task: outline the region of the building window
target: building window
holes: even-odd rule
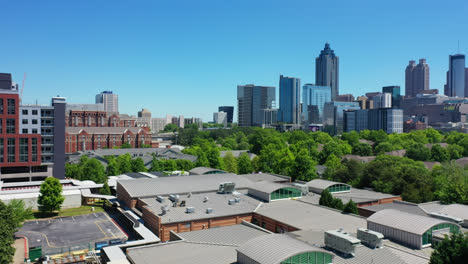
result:
[[[37,119],[33,119],[32,122],[32,124],[38,124],[38,120]]]
[[[23,109],[22,112],[23,115],[28,115],[28,110],[27,109]]]
[[[16,104],[15,99],[7,99],[7,114],[12,115],[16,114]]]
[[[32,115],[38,115],[38,111],[36,110],[32,110]]]
[[[3,99],[0,99],[0,114],[3,114],[4,112],[4,108]]]
[[[38,132],[38,130],[36,129],[32,129],[32,134],[37,134]]]
[[[4,161],[4,139],[2,138],[0,138],[0,163],[3,163]]]
[[[15,119],[7,119],[6,126],[6,133],[9,134],[15,134]]]
[[[0,117],[0,134],[3,134],[3,122],[1,121],[3,121]]]
[[[28,162],[28,138],[20,138],[20,146],[19,144],[20,150],[20,154],[19,156],[20,162]]]
[[[14,138],[8,138],[7,141],[7,159],[9,163],[12,163],[16,161],[15,159],[15,155],[16,139]]]
[[[22,119],[22,124],[28,124],[28,119]]]
[[[28,134],[28,129],[22,129],[22,134]]]
[[[38,153],[37,138],[31,138],[31,160],[32,162],[36,162],[38,159]]]

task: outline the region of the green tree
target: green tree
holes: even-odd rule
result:
[[[177,168],[177,164],[175,160],[170,159],[168,160],[163,160],[163,163],[164,171],[175,171],[179,168]]]
[[[345,213],[349,213],[358,215],[359,214],[358,209],[356,203],[353,202],[352,199],[348,201],[345,205],[343,211]]]
[[[82,169],[80,164],[74,164],[66,163],[65,166],[65,176],[68,178],[80,179],[80,178],[82,174]]]
[[[436,167],[431,171],[431,175],[433,179],[433,186],[435,199],[437,199],[446,204],[457,203],[464,204],[468,204],[468,171],[464,169],[460,166],[454,162],[450,163],[446,163],[441,166]]]
[[[352,148],[352,154],[362,156],[370,156],[374,153],[372,153],[372,148],[369,144],[365,143],[356,143]]]
[[[108,164],[106,168],[106,174],[107,176],[111,176],[120,175],[121,174],[119,169],[119,165],[118,165],[116,160],[115,157],[111,156],[113,157],[108,159]]]
[[[145,172],[147,171],[147,167],[146,169],[144,162],[142,158],[138,157],[138,158],[131,160],[132,171],[135,172]]]
[[[456,144],[450,144],[447,148],[448,154],[449,152],[450,159],[455,160],[453,159],[458,159],[462,157],[463,157],[463,151],[464,151],[463,147],[460,146]]]
[[[323,176],[327,179],[333,179],[335,173],[342,165],[341,159],[336,156],[333,154],[331,154],[327,159],[324,165],[326,168],[325,172]]]
[[[38,199],[39,211],[46,213],[50,213],[54,211],[59,211],[63,202],[64,202],[64,198],[62,195],[62,187],[58,179],[52,177],[48,177],[41,185],[40,190],[40,194]]]
[[[447,150],[444,148],[439,144],[436,144],[432,146],[431,151],[431,158],[433,161],[444,162],[450,160],[450,156]]]
[[[193,169],[194,165],[194,163],[189,160],[183,159],[179,159],[175,160],[177,167],[178,170],[187,171]]]
[[[223,158],[224,162],[225,170],[228,172],[233,173],[237,173],[237,163],[236,159],[233,155],[232,152],[227,152]]]
[[[381,143],[375,147],[375,154],[377,155],[381,154],[385,154],[385,152],[389,152],[395,150],[392,144],[388,142],[383,142]]]
[[[33,217],[33,212],[31,207],[26,207],[24,202],[23,200],[19,200],[13,199],[15,200],[11,200],[7,206],[11,209],[13,214],[14,220],[15,222],[20,223],[24,221],[25,220],[34,218]]]
[[[354,146],[354,145],[359,143],[359,135],[356,131],[352,131],[350,132],[344,132],[341,137],[342,140],[347,141],[349,145]]]
[[[253,167],[251,161],[249,157],[246,153],[242,153],[238,158],[237,161],[237,165],[238,173],[241,174],[248,174],[253,172]]]
[[[90,180],[95,182],[96,183],[104,183],[107,179],[107,177],[105,169],[101,162],[95,158],[94,158],[87,160],[85,164],[83,164],[82,171],[82,176],[79,180]]]
[[[106,181],[103,186],[100,190],[100,194],[105,195],[111,195],[111,191],[109,186],[107,182],[108,181]]]
[[[210,167],[210,165],[209,161],[204,153],[200,153],[202,154],[198,155],[197,160],[195,163],[195,166],[198,167]]]
[[[176,132],[178,130],[178,126],[175,124],[170,123],[170,124],[165,125],[163,132]]]
[[[116,160],[117,163],[119,168],[119,172],[122,174],[129,172],[132,172],[132,166],[131,162],[132,158],[130,154],[126,153],[126,154],[118,156]]]
[[[466,264],[468,257],[468,233],[459,233],[457,234],[451,234],[450,237],[445,237],[443,241],[436,245],[435,250],[432,252],[429,264],[444,264],[448,263],[453,264]]]
[[[208,167],[219,169],[224,169],[222,165],[220,154],[218,149],[216,148],[211,148],[208,152],[207,158],[209,162],[210,166]]]
[[[296,154],[294,164],[292,170],[292,174],[291,176],[295,179],[301,180],[304,181],[309,181],[315,178],[317,178],[316,169],[315,170],[316,163],[308,154],[308,153],[307,149],[301,149],[297,155]]]
[[[151,171],[163,171],[163,162],[155,157],[154,156],[151,164],[150,172]]]
[[[118,148],[125,149],[132,148],[132,145],[130,143],[126,142],[125,142]]]
[[[431,151],[421,143],[414,143],[416,144],[412,144],[407,150],[405,156],[411,159],[418,161],[426,161],[430,160],[431,156]]]
[[[432,128],[428,128],[424,130],[424,133],[429,143],[440,143],[442,139],[442,135],[436,130]]]
[[[11,207],[4,204],[3,201],[0,201],[0,263],[13,263],[13,257],[15,252],[15,248],[12,245],[14,241],[13,236],[19,227],[19,223],[15,217]]]
[[[343,211],[344,209],[344,205],[341,199],[337,198],[333,198],[332,203],[330,207],[335,208],[335,209]]]
[[[322,191],[321,196],[319,201],[319,205],[325,206],[327,207],[331,207],[333,203],[333,199],[334,199],[330,192],[329,193],[328,189],[326,189]]]

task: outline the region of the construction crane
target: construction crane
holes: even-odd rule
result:
[[[26,76],[26,72],[25,71],[24,76],[21,89],[20,96],[20,105],[22,100],[24,88]]]

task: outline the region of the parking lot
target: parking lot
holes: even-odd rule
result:
[[[88,244],[93,248],[95,242],[102,241],[107,241],[111,239],[122,239],[126,241],[127,237],[105,212],[100,212],[91,214],[46,220],[36,220],[25,222],[23,226],[17,233],[18,236],[23,236],[27,237],[29,247],[42,246],[42,252],[52,252],[56,249],[67,247],[72,248],[76,246],[79,250],[78,246]]]

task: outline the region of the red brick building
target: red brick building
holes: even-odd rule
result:
[[[118,147],[125,143],[129,143],[134,148],[140,148],[143,144],[147,145],[151,145],[151,134],[147,128],[131,127],[66,127],[66,136],[65,153],[73,153],[78,151],[93,150],[98,149]]]
[[[116,113],[111,113],[104,111],[93,111],[73,110],[69,110],[66,117],[66,121],[67,127],[137,127],[136,123],[137,119],[134,117],[125,116],[127,115],[122,116]]]

